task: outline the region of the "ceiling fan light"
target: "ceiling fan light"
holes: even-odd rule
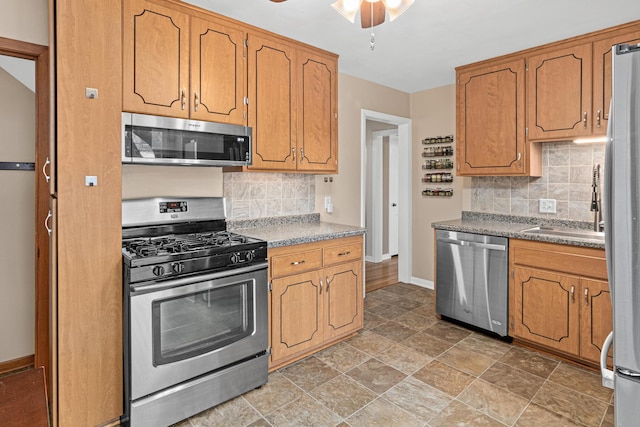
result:
[[[382,0],[390,17],[390,21],[394,20],[407,10],[414,2],[416,0]]]
[[[358,12],[360,6],[361,0],[338,0],[330,5],[353,24],[355,21],[355,17]]]

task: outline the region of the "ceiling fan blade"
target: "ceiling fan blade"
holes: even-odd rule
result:
[[[378,1],[373,3],[367,1],[363,1],[360,9],[361,23],[362,28],[368,28],[382,24],[385,20],[385,6],[382,2]]]

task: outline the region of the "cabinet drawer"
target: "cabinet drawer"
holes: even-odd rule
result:
[[[607,276],[606,261],[603,250],[573,247],[558,245],[528,242],[525,244],[518,244],[513,246],[513,262],[517,265],[532,267],[561,272],[565,274],[572,274],[606,280]]]
[[[324,266],[328,266],[350,261],[361,260],[362,258],[362,245],[360,241],[359,243],[352,243],[329,247],[323,249],[323,256]]]
[[[317,269],[322,268],[322,249],[316,249],[314,250],[299,252],[291,254],[281,255],[271,257],[271,277],[279,277]]]

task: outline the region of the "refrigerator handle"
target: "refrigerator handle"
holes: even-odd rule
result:
[[[614,387],[614,371],[607,369],[607,357],[608,353],[613,341],[613,331],[608,334],[603,344],[601,353],[600,358],[600,365],[602,385],[605,387],[613,389]]]

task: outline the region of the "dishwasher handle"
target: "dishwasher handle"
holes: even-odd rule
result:
[[[466,246],[484,249],[490,250],[505,251],[506,249],[506,245],[493,244],[477,242],[472,242],[463,240],[459,240],[446,238],[437,238],[437,241],[442,242],[448,243],[460,246]]]

